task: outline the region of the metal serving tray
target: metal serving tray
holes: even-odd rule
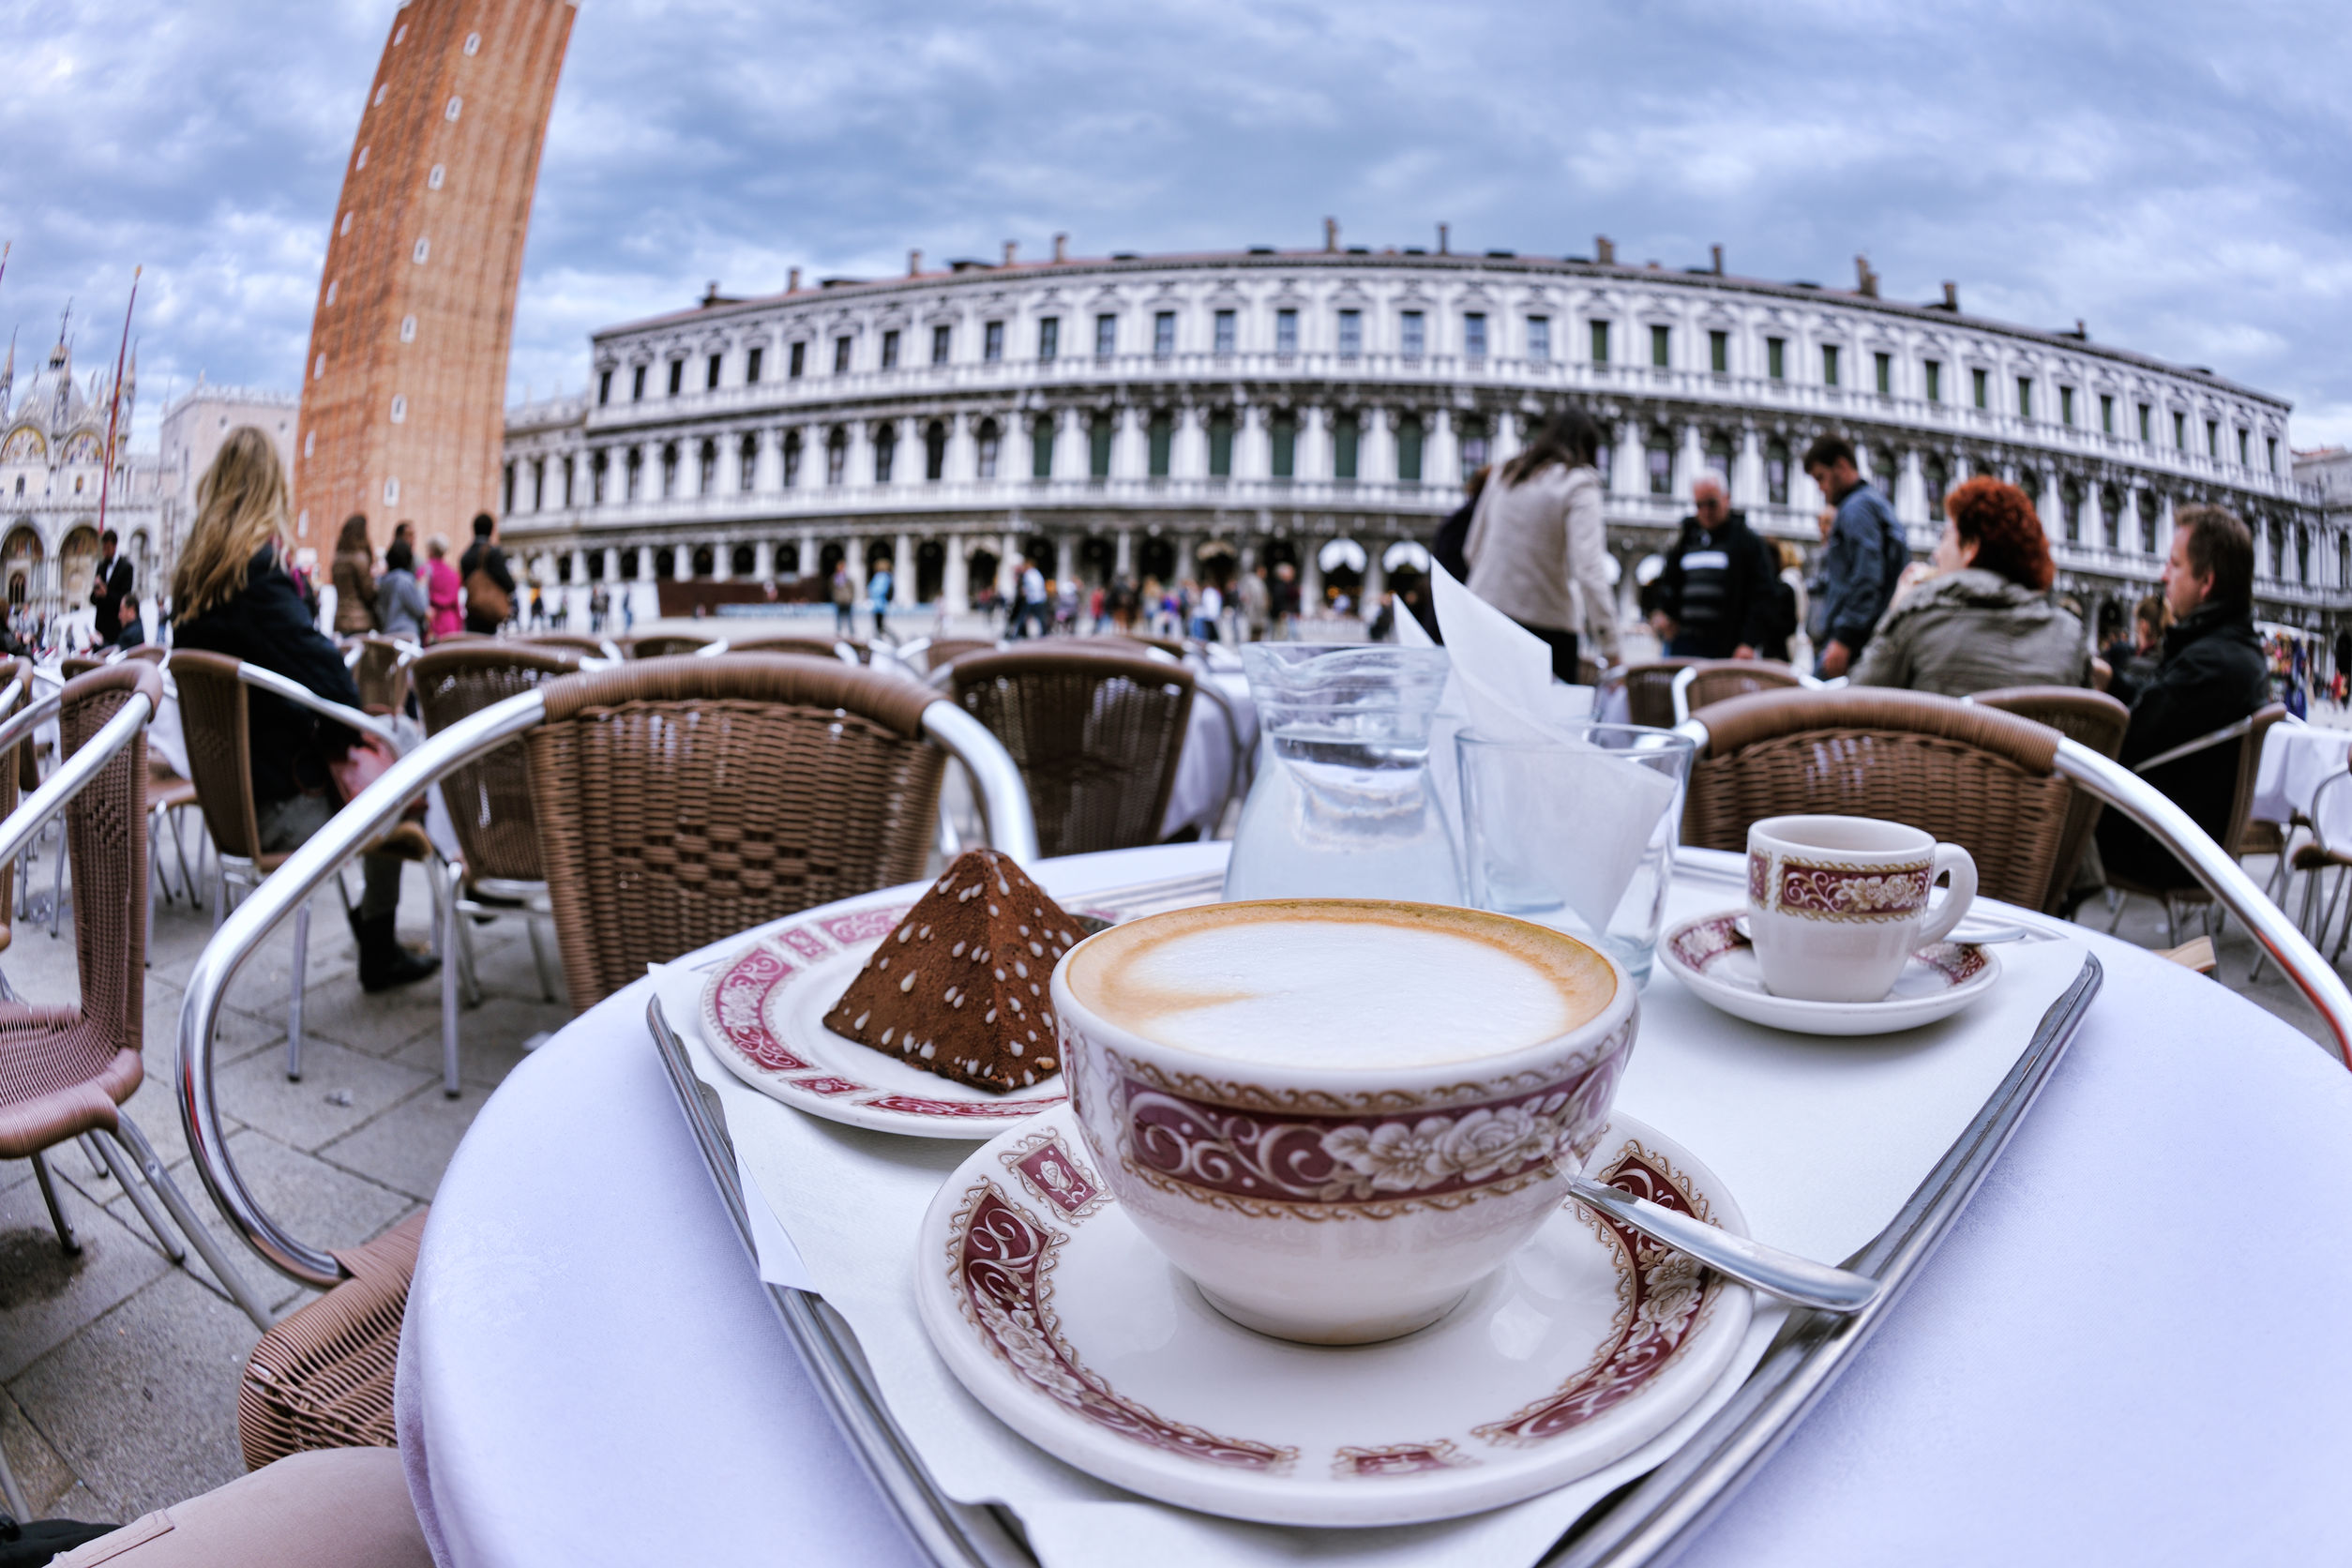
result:
[[[1542,1560],[1544,1568],[1626,1568],[1666,1560],[1734,1495],[1841,1373],[1943,1239],[2035,1100],[2078,1030],[2103,976],[2099,961],[2088,955],[2073,984],[2046,1011],[2029,1042],[1992,1094],[1886,1228],[1845,1264],[1888,1286],[1863,1312],[1846,1316],[1797,1310],[1735,1396],[1665,1462],[1588,1511]],[[847,1322],[813,1292],[767,1285],[778,1319],[851,1445],[912,1536],[937,1564],[1037,1568],[1018,1520],[1008,1509],[960,1502],[941,1492],[890,1412]],[[756,1257],[736,1157],[718,1096],[694,1074],[684,1046],[654,1001],[647,1021],[687,1121],[747,1254]],[[1123,891],[1128,901],[1147,901],[1154,892],[1181,898],[1200,882],[1190,877]]]

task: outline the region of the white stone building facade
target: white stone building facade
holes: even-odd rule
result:
[[[1966,316],[1955,300],[1912,306],[1857,292],[1579,260],[1333,250],[990,264],[731,300],[596,332],[586,393],[509,411],[504,538],[540,581],[573,598],[593,583],[646,585],[667,577],[767,579],[890,561],[899,601],[958,609],[1040,543],[1063,577],[1193,575],[1203,548],[1297,562],[1313,593],[1329,539],[1363,545],[1368,588],[1458,502],[1468,470],[1510,456],[1547,412],[1575,401],[1607,430],[1611,548],[1626,567],[1670,537],[1700,474],[1718,470],[1754,524],[1814,549],[1819,496],[1797,465],[1813,436],[1835,429],[1853,440],[1923,551],[1940,528],[1940,494],[1978,472],[2014,480],[2034,494],[2068,590],[2092,608],[2125,604],[2155,586],[2177,506],[2203,500],[2229,505],[2254,530],[2262,616],[2315,629],[2352,610],[2352,523],[2292,474],[2286,401],[2222,378],[2089,340]]]

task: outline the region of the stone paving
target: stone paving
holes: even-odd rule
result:
[[[37,1515],[126,1520],[241,1474],[235,1409],[238,1376],[258,1333],[192,1257],[186,1269],[171,1265],[112,1180],[98,1176],[77,1146],[52,1153],[62,1202],[83,1244],[79,1258],[61,1256],[27,1163],[0,1163],[0,1437]],[[562,1027],[568,1008],[542,1000],[526,936],[513,921],[475,929],[485,1003],[461,1015],[463,1095],[452,1102],[440,1093],[438,981],[370,999],[357,991],[352,941],[328,895],[314,919],[306,995],[305,1078],[297,1085],[282,1074],[289,933],[283,929],[235,981],[221,1033],[219,1098],[237,1156],[266,1206],[306,1238],[333,1247],[360,1244],[430,1201],[444,1168],[475,1112],[535,1035]],[[145,1007],[147,1080],[128,1107],[238,1266],[280,1313],[309,1298],[229,1237],[191,1168],[169,1090],[182,984],[210,931],[209,916],[180,904],[158,909]],[[59,940],[26,923],[0,959],[11,984],[34,1001],[70,1001],[77,986],[69,917]],[[2222,940],[2222,980],[2316,1038],[2316,1021],[2274,970],[2250,989],[2251,942],[2234,928]],[[2120,935],[2150,946],[2165,942],[2162,911],[2136,900],[2126,907]],[[401,909],[404,935],[421,942],[427,908],[422,875],[413,869]]]

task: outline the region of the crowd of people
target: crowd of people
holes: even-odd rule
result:
[[[1042,556],[1020,561],[1009,595],[990,586],[973,598],[973,609],[1008,640],[1109,633],[1236,643],[1289,636],[1308,610],[1296,566],[1288,561],[1241,571],[1229,567],[1184,579],[1123,576],[1095,586],[1051,576]],[[1319,609],[1330,615],[1353,615],[1359,607],[1346,586],[1332,587]],[[848,579],[837,569],[836,604],[840,606]]]

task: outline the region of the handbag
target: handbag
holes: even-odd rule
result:
[[[328,771],[342,803],[346,805],[390,769],[399,759],[391,746],[377,735],[362,731],[341,758],[327,761]]]
[[[512,598],[486,570],[485,566],[478,565],[464,580],[468,614],[487,616],[502,624],[513,617]]]

